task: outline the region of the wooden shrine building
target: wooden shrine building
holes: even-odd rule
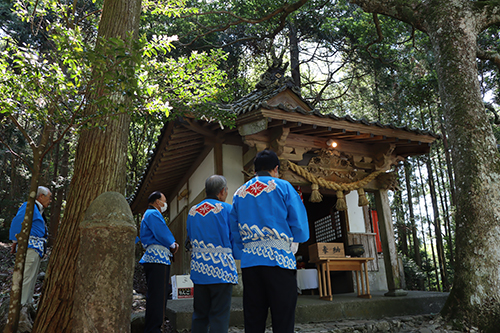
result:
[[[265,73],[253,92],[228,106],[228,111],[236,114],[236,129],[223,128],[218,123],[187,118],[172,120],[165,124],[143,176],[130,200],[131,208],[134,214],[142,214],[147,207],[147,198],[151,192],[158,190],[166,195],[168,203],[168,225],[181,247],[172,266],[171,274],[189,274],[189,254],[182,248],[186,237],[186,219],[190,207],[204,199],[204,180],[213,174],[223,175],[228,179],[229,194],[227,202],[231,203],[234,191],[253,175],[253,159],[258,151],[269,148],[275,151],[281,159],[280,177],[287,180],[301,192],[308,214],[310,229],[310,241],[300,245],[297,256],[308,262],[308,245],[318,242],[341,242],[346,245],[363,243],[366,252],[364,256],[376,258],[369,263],[370,274],[379,274],[383,278],[372,277],[370,286],[376,291],[378,280],[388,291],[387,295],[399,295],[402,288],[401,271],[394,236],[388,193],[397,187],[394,166],[407,157],[429,153],[431,144],[439,137],[432,132],[354,119],[349,116],[339,117],[332,114],[321,114],[304,101],[290,79],[285,77],[281,69],[271,69]],[[352,278],[346,274],[338,276],[338,292],[352,292]],[[365,193],[373,193],[376,214],[369,212]],[[380,237],[378,250],[376,241]]]

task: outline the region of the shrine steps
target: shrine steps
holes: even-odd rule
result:
[[[449,293],[439,292],[409,291],[407,296],[395,297],[384,296],[385,292],[374,291],[371,299],[358,298],[355,293],[341,294],[335,294],[332,301],[320,300],[318,295],[300,295],[298,299],[295,323],[308,323],[334,321],[349,319],[380,319],[388,317],[392,317],[438,313],[444,305]],[[193,305],[193,299],[182,299],[180,300],[168,300],[167,307],[167,316],[173,328],[179,331],[190,328]],[[243,308],[242,297],[233,297],[230,322],[230,326],[243,326]],[[270,316],[268,316],[268,324],[270,324]]]

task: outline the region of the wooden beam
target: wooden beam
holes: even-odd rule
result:
[[[192,137],[193,133],[191,130],[190,130],[185,129],[185,130],[180,131],[176,131],[169,137],[172,139],[180,139]]]
[[[186,141],[179,143],[174,143],[170,145],[170,149],[173,150],[179,149],[192,146],[200,145],[204,145],[205,143],[205,142],[204,138],[200,137],[201,138],[193,139],[195,140]]]
[[[346,131],[350,131],[364,133],[372,133],[375,135],[385,135],[389,137],[396,137],[407,140],[427,142],[432,142],[437,139],[429,135],[419,134],[398,129],[386,128],[375,126],[371,126],[363,124],[350,122],[345,120],[337,120],[326,117],[323,118],[316,115],[305,115],[297,113],[284,111],[277,109],[270,110],[266,109],[261,109],[263,117],[270,117],[277,120],[286,120],[289,122],[299,122],[303,124],[307,124],[312,125],[320,123],[322,127],[332,127],[332,129],[345,129]]]
[[[184,127],[204,136],[211,137],[215,137],[216,133],[213,131],[202,126],[198,123],[195,121],[191,119],[183,119],[186,121],[182,123]]]
[[[186,169],[190,167],[193,162],[191,161],[185,161],[187,162],[180,163],[175,165],[175,168],[167,166],[158,170],[155,174],[156,177],[167,178],[176,178],[176,173],[181,173],[181,174],[185,173]]]
[[[278,157],[283,153],[287,138],[290,132],[290,129],[286,127],[282,126],[283,127],[276,128],[272,130],[269,145],[270,143],[270,147],[278,156]]]

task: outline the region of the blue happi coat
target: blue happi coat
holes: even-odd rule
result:
[[[172,255],[169,248],[175,243],[175,239],[173,235],[166,224],[166,222],[161,213],[155,208],[150,206],[146,211],[141,222],[140,231],[140,239],[143,246],[146,250],[139,263],[141,264],[148,263],[158,263],[167,265],[171,264],[170,258]]]
[[[272,177],[266,172],[260,172],[257,176],[240,187],[235,193],[233,199],[233,207],[230,218],[231,230],[235,244],[235,259],[241,259],[241,268],[257,266],[276,266],[287,269],[296,269],[296,260],[290,248],[292,242],[300,243],[309,240],[309,229],[307,215],[303,202],[297,192],[289,182],[281,179]]]
[[[187,219],[187,234],[191,242],[192,247],[191,262],[191,269],[190,278],[196,284],[238,283],[238,276],[235,263],[232,252],[232,241],[229,222],[229,217],[231,210],[231,205],[213,198],[207,198],[199,204],[192,207],[189,212]]]
[[[37,203],[35,201],[32,224],[28,242],[28,248],[32,248],[36,250],[40,257],[43,257],[45,251],[47,240],[47,231],[45,223]],[[22,227],[22,223],[24,219],[26,211],[27,203],[28,202],[24,202],[18,211],[11,223],[9,234],[9,239],[12,241],[17,241],[16,235],[21,232]]]

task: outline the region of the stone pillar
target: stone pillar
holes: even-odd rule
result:
[[[386,273],[387,283],[389,291],[384,296],[406,296],[407,292],[402,289],[402,284],[399,265],[398,255],[395,240],[391,213],[387,190],[377,190],[375,193],[375,202],[378,216],[380,233],[383,253],[384,262]]]
[[[73,332],[130,332],[131,322],[131,314],[133,291],[134,257],[136,229],[131,210],[128,203],[122,194],[115,192],[107,192],[102,194],[91,203],[80,226],[80,242],[77,260],[77,269],[74,310]]]

